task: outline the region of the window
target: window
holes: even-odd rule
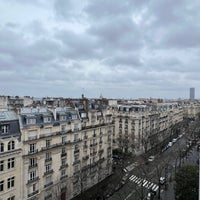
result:
[[[36,177],[36,171],[33,171],[29,172],[29,180],[34,180]]]
[[[74,124],[74,131],[78,131],[79,129],[79,125],[78,124]]]
[[[61,172],[61,177],[65,176],[66,174],[66,169],[62,169]]]
[[[79,165],[75,165],[77,166],[74,166],[74,172],[78,172],[79,170]]]
[[[34,193],[37,189],[37,184],[35,182],[32,186],[32,190]]]
[[[62,115],[60,119],[61,121],[65,121],[66,120],[66,116]]]
[[[15,149],[15,142],[14,141],[10,141],[9,143],[8,141],[8,150],[12,150]]]
[[[4,190],[4,181],[0,181],[0,192]]]
[[[52,122],[51,121],[51,117],[50,116],[48,117],[44,117],[44,123]]]
[[[50,160],[51,158],[51,152],[47,152],[46,155],[46,160]]]
[[[35,166],[37,163],[37,159],[35,158],[30,158],[29,161],[29,165],[31,166]]]
[[[0,143],[0,152],[4,152],[4,143]]]
[[[13,168],[14,168],[15,158],[12,158],[8,159],[8,169]]]
[[[26,124],[36,124],[36,119],[34,118],[27,118],[26,120]]]
[[[8,200],[15,200],[15,196],[13,196],[8,198],[6,199]]]
[[[2,125],[1,128],[2,133],[8,133],[9,129],[9,125]]]
[[[46,140],[46,146],[47,148],[51,146],[51,140]]]
[[[80,136],[78,134],[74,134],[74,141],[78,141],[80,139],[78,137]]]
[[[62,149],[62,154],[65,154],[66,152],[66,150],[64,146]]]
[[[2,161],[4,160],[0,161],[0,171],[4,171],[4,161]]]
[[[51,170],[51,164],[47,164],[45,167],[47,173],[48,172]]]
[[[78,119],[77,115],[76,114],[72,114],[72,120]]]
[[[61,131],[66,131],[66,125],[62,125],[61,127]]]
[[[66,141],[66,136],[63,136],[62,139],[62,143],[63,145]]]
[[[78,144],[76,144],[74,149],[75,151],[79,149],[79,148]]]
[[[46,179],[46,185],[50,183],[51,183],[52,177],[51,176],[47,176]]]
[[[29,149],[30,149],[30,153],[34,153],[36,150],[36,144],[34,143],[32,144],[30,144]]]
[[[12,178],[8,178],[7,181],[7,187],[8,189],[12,187],[14,187],[14,183],[15,177],[10,177]]]
[[[66,163],[66,159],[62,159],[61,161],[61,165],[64,166]]]
[[[79,154],[75,154],[77,155],[74,155],[74,161],[78,161],[79,159]]]

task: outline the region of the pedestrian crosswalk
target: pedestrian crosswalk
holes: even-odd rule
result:
[[[158,185],[147,180],[136,176],[134,175],[133,175],[129,177],[129,180],[133,182],[142,187],[142,186],[148,189],[152,189],[153,191],[157,191],[159,187]]]

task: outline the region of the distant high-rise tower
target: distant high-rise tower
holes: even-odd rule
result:
[[[195,88],[190,88],[190,99],[193,100],[195,99]]]

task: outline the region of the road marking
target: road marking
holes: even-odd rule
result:
[[[149,181],[144,181],[146,182],[142,185],[145,186],[146,186],[148,182]]]
[[[157,191],[159,187],[160,186],[155,186],[157,187],[153,190],[156,191]]]
[[[150,188],[155,191],[158,190],[159,186],[158,185],[146,180],[146,179],[141,178],[134,175],[131,175],[131,177],[129,177],[129,180],[135,183],[140,186],[142,186],[148,189],[150,189]]]
[[[130,198],[135,192],[134,190],[133,192],[128,195],[124,200],[126,200]]]
[[[152,188],[153,191],[157,186],[156,183]]]

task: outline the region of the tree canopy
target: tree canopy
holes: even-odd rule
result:
[[[198,191],[199,173],[198,166],[182,166],[178,171],[175,176],[175,196],[176,200],[197,200],[198,198]]]

